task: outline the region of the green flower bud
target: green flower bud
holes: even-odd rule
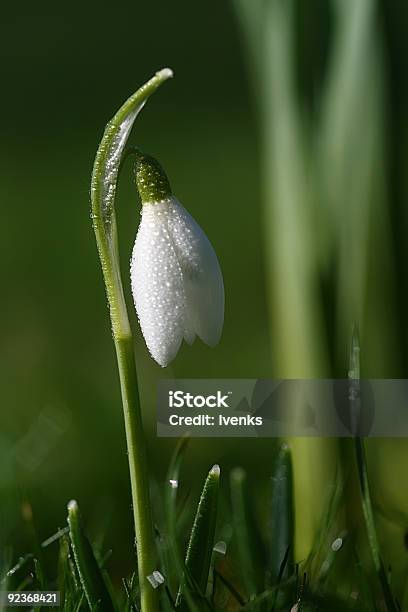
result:
[[[162,167],[156,159],[148,155],[142,153],[138,153],[135,165],[135,175],[137,188],[142,202],[142,204],[151,203],[158,203],[166,200],[171,197],[172,193],[169,181]]]

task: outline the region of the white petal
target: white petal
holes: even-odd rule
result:
[[[185,300],[182,273],[168,229],[169,202],[158,203],[146,204],[142,205],[142,217],[132,255],[131,268],[131,277],[132,291],[136,309],[145,341],[152,356],[163,368],[174,358],[178,351],[185,332]]]
[[[194,332],[208,345],[213,346],[218,343],[222,331],[224,315],[224,290],[222,274],[217,257],[211,244],[204,232],[182,205],[175,198],[171,198],[171,212],[168,217],[168,223],[169,231],[183,275],[186,310],[185,329],[184,334],[187,340]]]

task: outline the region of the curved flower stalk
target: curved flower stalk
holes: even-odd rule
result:
[[[209,347],[217,344],[221,335],[224,316],[224,290],[222,274],[214,249],[202,229],[172,194],[168,180],[162,168],[155,159],[139,153],[136,165],[136,180],[142,203],[141,220],[133,251],[131,265],[131,285],[136,309],[144,338],[152,357],[163,367],[167,366],[177,354],[183,339],[191,344],[198,335]]]
[[[114,204],[119,170],[125,147],[135,119],[149,97],[165,81],[173,75],[171,69],[162,69],[127,100],[107,125],[95,159],[92,177],[91,192],[92,218],[104,279],[109,306],[112,329],[118,363],[128,454],[137,549],[137,561],[142,612],[155,612],[158,608],[158,592],[151,587],[147,577],[156,570],[156,558],[152,524],[148,477],[145,453],[145,441],[140,406],[133,348],[133,341],[124,296],[120,272],[118,244]]]

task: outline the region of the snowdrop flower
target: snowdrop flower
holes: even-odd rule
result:
[[[218,343],[222,331],[224,312],[224,291],[222,273],[214,250],[204,232],[182,205],[172,194],[168,180],[163,170],[156,160],[144,154],[139,154],[136,163],[136,182],[142,202],[141,219],[132,255],[131,266],[131,282],[134,301],[142,332],[149,350],[155,361],[163,367],[167,366],[177,354],[183,339],[191,344],[198,335],[206,344],[213,346]]]

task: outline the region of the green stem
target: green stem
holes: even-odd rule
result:
[[[158,608],[158,594],[152,587],[146,577],[155,570],[156,558],[151,513],[145,444],[133,347],[133,340],[125,302],[120,272],[119,254],[114,205],[118,175],[126,143],[135,120],[147,99],[166,80],[172,76],[171,70],[165,69],[160,71],[127,100],[108,124],[97,152],[92,176],[91,191],[92,217],[109,305],[111,322],[119,372],[128,453],[135,531],[141,603],[142,612],[155,612]]]
[[[126,436],[130,476],[135,531],[139,581],[141,596],[142,610],[149,612],[156,610],[158,605],[157,594],[146,578],[156,569],[157,562],[152,524],[144,433],[139,398],[132,335],[127,337],[115,339],[115,345],[119,372]]]

